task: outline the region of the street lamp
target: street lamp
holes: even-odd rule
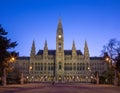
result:
[[[14,62],[15,61],[15,57],[11,57],[10,60],[10,62]]]
[[[87,68],[88,72],[88,76],[90,77],[91,75],[91,69],[89,65]],[[89,78],[88,77],[88,81],[86,82],[91,82],[91,78]]]
[[[33,68],[30,64],[29,69],[29,74],[31,78],[31,71]],[[31,81],[31,79],[28,80]]]
[[[3,86],[6,86],[6,67],[4,65],[3,74]],[[8,66],[10,62],[11,63],[12,61],[12,63],[16,61],[14,60],[16,60],[14,56],[13,57],[7,58],[6,57],[5,64],[8,64]]]
[[[90,70],[90,67],[88,67],[88,70]]]
[[[109,70],[112,66],[112,59],[111,61],[110,57],[106,57],[105,59],[108,64],[108,68]]]
[[[112,60],[110,57],[106,57],[106,59],[105,60],[110,63],[107,64],[110,66],[108,66],[111,71],[112,74],[112,66],[114,69],[114,85],[117,85],[117,71],[115,67],[114,65],[113,67]],[[116,63],[115,62],[115,64],[116,64]]]
[[[29,67],[30,71],[32,70],[32,66]]]

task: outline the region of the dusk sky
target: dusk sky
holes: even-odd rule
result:
[[[80,49],[83,53],[84,49],[84,43],[86,39],[88,44],[90,55],[91,56],[99,56],[101,55],[101,51],[103,47],[111,38],[115,38],[120,41],[120,0],[0,0],[0,23],[4,29],[8,32],[8,38],[10,38],[12,42],[13,41],[17,41],[18,45],[14,50],[18,51],[21,57],[22,56],[29,56],[33,40],[35,40],[36,47],[36,51],[40,50],[38,49],[43,49],[45,40],[47,40],[49,50],[50,49],[56,49],[56,32],[59,18],[61,18],[64,32],[64,49],[72,49],[72,43],[74,39],[76,46],[77,49]]]

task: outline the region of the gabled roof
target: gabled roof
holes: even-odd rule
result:
[[[55,57],[56,51],[57,50],[48,50],[48,55],[54,55]],[[64,54],[67,55],[72,55],[72,50],[64,50]],[[39,50],[37,54],[38,55],[42,55],[43,54],[43,50]],[[83,55],[81,51],[80,50],[76,50],[78,56],[79,55]]]
[[[90,60],[105,60],[104,57],[90,57]]]
[[[55,55],[56,51],[57,50],[48,50],[48,55]],[[38,55],[42,55],[44,50],[39,50],[37,54]]]
[[[72,50],[64,50],[64,54],[67,55],[72,55]],[[80,50],[76,50],[78,56],[79,55],[83,55],[81,51]]]
[[[29,60],[30,58],[31,57],[22,56],[17,58],[19,60]]]

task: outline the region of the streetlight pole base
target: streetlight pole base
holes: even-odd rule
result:
[[[116,85],[117,87],[118,83],[117,84],[118,80],[116,77],[114,80],[114,85]]]
[[[24,84],[23,73],[21,73],[21,82],[19,83]]]
[[[6,69],[4,67],[3,74],[3,86],[4,86],[8,85],[6,83]]]

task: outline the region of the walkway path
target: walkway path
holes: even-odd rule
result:
[[[56,84],[54,85],[50,84],[46,84],[42,83],[44,84],[31,84],[15,85],[8,85],[4,87],[2,86],[0,86],[0,93],[89,93],[87,92],[92,93],[120,93],[120,86],[106,85],[102,85],[86,84]]]

